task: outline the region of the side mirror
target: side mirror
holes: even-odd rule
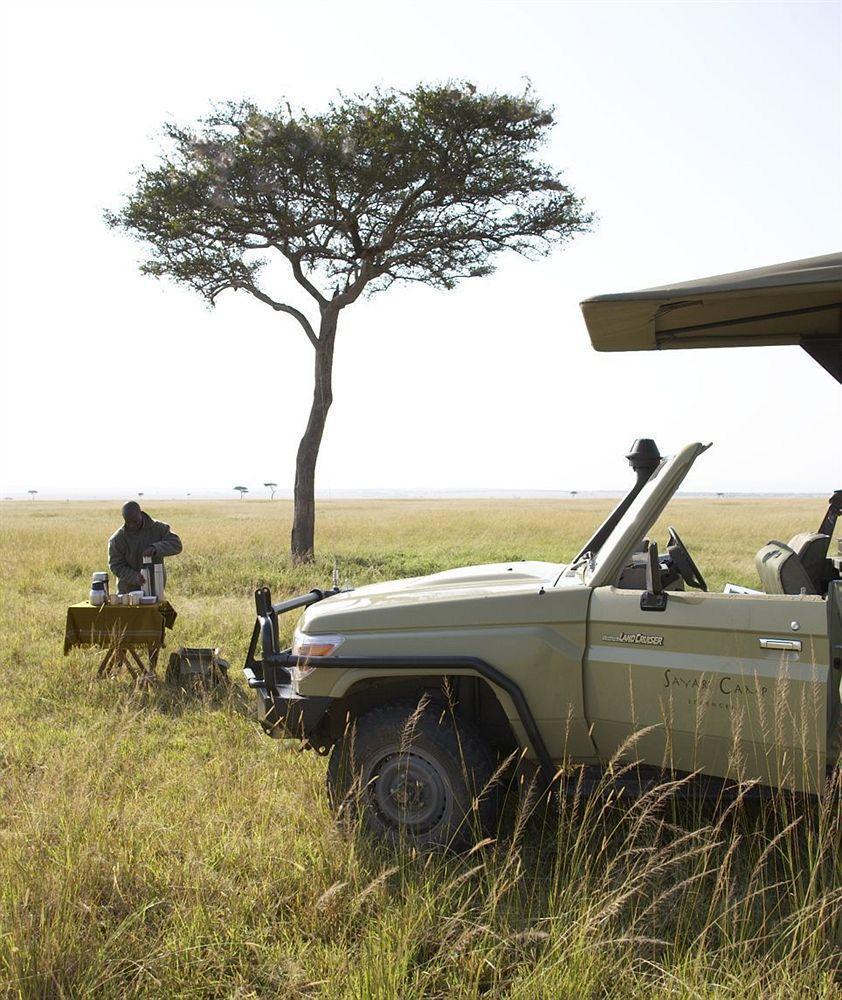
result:
[[[640,604],[641,610],[658,612],[666,610],[668,597],[662,586],[658,549],[656,541],[649,541],[646,551],[645,571],[646,575],[646,591],[641,595]]]

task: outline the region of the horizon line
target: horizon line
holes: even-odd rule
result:
[[[441,500],[465,499],[490,500],[545,500],[616,499],[626,495],[627,490],[540,490],[452,489],[448,490],[428,489],[358,489],[316,491],[315,500],[325,502],[336,500]],[[190,493],[69,493],[47,491],[30,496],[28,492],[17,492],[0,496],[0,502],[10,503],[23,502],[117,502],[136,498],[142,502],[232,501],[293,502],[292,492],[276,492],[275,498],[249,491],[244,497],[237,497],[234,492],[209,490]],[[677,491],[675,497],[689,499],[788,499],[824,497],[825,491],[709,491]]]

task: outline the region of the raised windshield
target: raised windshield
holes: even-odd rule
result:
[[[686,476],[698,456],[710,446],[697,442],[687,446],[671,458],[663,460],[598,551],[582,558],[565,570],[561,577],[576,576],[589,586],[594,587],[613,584],[634,550],[660,515]]]

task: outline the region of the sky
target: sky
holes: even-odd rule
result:
[[[259,495],[269,479],[288,491],[312,393],[312,350],[296,322],[234,292],[223,295],[213,311],[189,290],[139,275],[140,246],[104,226],[102,210],[118,207],[139,164],[154,162],[164,121],[194,121],[216,100],[248,97],[260,103],[322,108],[336,93],[466,78],[479,88],[520,92],[527,77],[540,98],[556,107],[557,125],[545,155],[599,218],[595,229],[540,262],[504,257],[493,276],[466,281],[451,292],[399,286],[345,310],[337,338],[333,400],[317,472],[318,490],[609,490],[626,488],[632,476],[623,457],[635,437],[654,437],[665,455],[694,440],[714,442],[684,485],[690,491],[827,493],[842,484],[842,390],[799,347],[600,355],[591,348],[578,305],[581,299],[842,250],[842,63],[839,3],[740,3],[364,2],[97,2],[4,0],[0,20],[0,495],[76,496],[228,492],[241,483]],[[283,301],[310,308],[292,281],[280,272],[267,289]]]

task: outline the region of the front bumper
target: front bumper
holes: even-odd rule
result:
[[[274,738],[292,738],[308,740],[315,736],[325,719],[332,699],[328,697],[309,697],[298,694],[289,683],[275,683],[271,692],[262,677],[258,676],[253,669],[246,667],[244,671],[249,687],[257,694],[257,718],[264,731]]]

